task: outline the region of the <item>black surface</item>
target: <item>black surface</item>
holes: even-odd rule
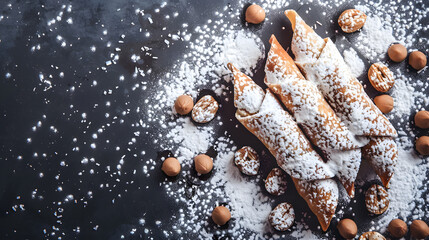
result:
[[[160,6],[159,1],[107,1],[97,0],[73,2],[69,1],[23,1],[0,2],[0,15],[4,17],[0,23],[0,114],[0,239],[15,239],[64,238],[96,239],[143,238],[152,236],[157,239],[165,237],[162,232],[165,225],[157,226],[155,220],[168,220],[178,208],[173,200],[168,198],[159,184],[165,178],[160,171],[153,171],[150,178],[145,178],[142,169],[147,159],[158,159],[164,150],[150,140],[157,134],[156,129],[142,130],[138,128],[139,115],[134,110],[141,106],[147,92],[131,90],[141,79],[132,77],[135,66],[145,69],[153,68],[152,74],[144,78],[149,89],[156,85],[156,77],[167,71],[172,64],[186,51],[186,43],[176,42],[168,50],[163,42],[155,39],[161,38],[166,21],[154,13],[154,24],[148,25],[147,20],[134,13],[136,8],[144,9],[147,16]],[[214,9],[221,10],[224,6],[239,7],[226,1],[205,1],[194,0],[168,3],[165,13],[181,13],[175,21],[168,21],[168,29],[180,28],[182,22],[187,22],[191,29],[213,16]],[[282,45],[289,46],[291,37],[289,24],[279,11],[272,14],[274,24],[269,25],[242,27],[258,30],[267,50],[269,36],[274,33]],[[252,145],[261,153],[264,149],[255,139],[234,121],[224,126],[238,145]],[[287,197],[278,200],[296,202],[297,220],[309,209],[292,189]],[[137,53],[142,46],[150,46],[157,60],[142,56],[144,62],[134,63],[130,60],[130,55]],[[371,219],[362,205],[352,203],[353,211],[358,213],[354,218],[363,223]],[[117,45],[121,47],[119,63],[102,69]],[[234,108],[225,103],[220,112],[222,119],[233,119]],[[337,28],[327,21],[321,23],[332,28],[320,28],[316,31],[325,36],[325,29],[334,40]],[[41,72],[45,78],[52,74],[52,88],[45,90],[48,85],[38,80]],[[313,11],[311,17],[319,21],[330,18],[321,16],[321,11]],[[274,164],[262,164],[261,175],[265,176]],[[63,10],[62,20],[48,26],[48,22],[57,16]],[[262,84],[263,71],[260,67],[255,74],[258,83]],[[137,144],[128,145],[139,129],[142,133],[137,139]],[[313,230],[317,231],[317,221],[313,218],[307,221]],[[96,163],[89,161],[84,166],[80,161],[85,158],[96,158]],[[122,158],[126,159],[119,174],[116,168]],[[296,9],[305,8],[295,2],[287,7]],[[145,31],[139,32],[139,27],[152,33],[150,39],[144,36]],[[104,129],[95,141],[91,136],[99,130]],[[66,40],[66,47],[62,47],[58,35]],[[355,202],[361,202],[363,195],[358,193]],[[32,127],[37,126],[39,120],[43,124],[33,132]],[[31,47],[39,45],[41,49],[32,52]],[[70,16],[73,20],[73,25],[65,22]],[[139,222],[140,218],[147,220],[143,227]],[[89,147],[92,142],[96,142],[96,150]],[[64,201],[71,193],[74,200]],[[332,235],[337,235],[334,222]],[[72,7],[71,13],[66,10],[70,3]],[[91,52],[91,46],[95,46],[97,51]],[[117,80],[122,75],[127,81]],[[345,9],[349,6],[340,6],[339,10]],[[86,113],[86,119],[82,119],[82,113]],[[60,72],[64,72],[64,77],[59,77]],[[108,41],[113,46],[107,47]],[[109,101],[111,106],[104,105]]]

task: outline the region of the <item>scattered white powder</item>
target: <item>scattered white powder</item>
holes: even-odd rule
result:
[[[386,55],[387,50],[390,45],[396,41],[392,33],[392,27],[384,23],[384,21],[379,17],[370,13],[369,13],[365,24],[358,36],[355,42],[357,48],[368,58],[374,61],[376,61],[382,58]]]
[[[358,55],[356,51],[352,48],[349,48],[343,52],[343,56],[346,63],[350,68],[351,72],[356,78],[360,76],[364,72],[365,68],[364,62],[362,60]]]
[[[427,190],[427,187],[425,183],[427,169],[429,168],[429,164],[421,159],[415,152],[414,149],[404,149],[404,146],[400,146],[399,149],[398,165],[396,167],[395,173],[390,183],[389,196],[390,202],[388,211],[378,219],[376,229],[384,233],[390,221],[396,218],[407,220],[411,223],[411,220],[425,218],[423,211],[413,211],[418,205],[425,206],[425,199],[422,199],[422,192]]]
[[[396,71],[395,78],[395,83],[391,95],[394,99],[394,108],[391,113],[398,117],[409,116],[414,108],[419,109],[419,106],[427,106],[429,99],[427,94],[425,94],[425,89],[427,89],[428,84],[414,77],[407,77],[400,72],[401,71]]]
[[[195,126],[195,124],[191,122],[190,117],[178,119],[178,125],[172,129],[170,131],[166,136],[167,139],[172,139],[172,140],[176,146],[179,146],[177,150],[176,155],[179,161],[185,161],[189,163],[195,156],[201,153],[205,153],[209,148],[213,142],[213,128],[209,126]]]
[[[180,95],[185,93],[197,97],[198,89],[205,86],[209,86],[219,97],[227,87],[220,80],[225,76],[225,80],[229,80],[229,71],[226,66],[227,62],[232,62],[236,67],[241,69],[250,75],[264,56],[264,46],[261,40],[255,34],[242,30],[238,31],[232,30],[228,30],[223,37],[216,37],[190,43],[192,51],[184,56],[177,64],[173,66],[172,70],[159,79],[158,85],[165,87],[155,92],[150,98],[156,99],[161,105],[157,104],[147,106],[153,111],[158,111],[166,105],[172,108],[174,100]],[[203,35],[212,34],[208,29],[197,28],[196,31]],[[216,21],[215,25],[221,24]],[[152,118],[158,115],[151,115]]]
[[[214,61],[220,63],[225,66],[229,63],[231,63],[236,67],[251,77],[253,75],[252,71],[258,63],[258,61],[262,59],[265,53],[264,46],[262,42],[258,37],[251,33],[243,31],[239,31],[231,34],[225,38],[222,48],[220,52],[214,56]],[[224,75],[229,73],[229,71],[222,67],[221,69],[220,75]]]
[[[308,227],[306,224],[301,221],[302,222],[296,222],[296,228],[291,234],[291,236],[296,238],[296,239],[315,240],[322,240],[327,239],[320,236],[315,235]]]
[[[185,231],[203,239],[229,237],[236,239],[259,239],[268,237],[279,238],[292,237],[298,239],[333,239],[329,232],[321,237],[322,231],[311,229],[305,224],[307,218],[314,217],[311,213],[303,219],[298,219],[291,231],[283,235],[273,234],[272,229],[267,223],[267,216],[275,205],[274,200],[260,189],[263,175],[252,178],[243,176],[233,164],[233,155],[237,147],[229,138],[228,132],[224,130],[220,131],[222,124],[219,117],[206,125],[196,126],[186,117],[175,118],[172,109],[175,98],[180,94],[187,93],[195,97],[201,89],[211,89],[219,96],[223,97],[232,91],[223,80],[231,80],[225,64],[230,62],[250,76],[264,57],[264,45],[258,37],[261,32],[252,33],[248,30],[242,30],[241,24],[237,22],[243,9],[234,9],[230,12],[226,7],[224,12],[216,13],[216,18],[203,27],[196,27],[192,35],[193,41],[189,41],[189,51],[163,76],[158,79],[159,88],[148,98],[152,100],[143,114],[145,123],[152,128],[158,124],[160,130],[154,141],[159,141],[161,149],[172,149],[174,153],[182,162],[181,178],[174,182],[168,181],[160,183],[165,187],[167,195],[183,206],[173,218],[175,219],[169,234],[174,232],[180,236]],[[391,202],[388,212],[368,223],[362,223],[361,232],[371,229],[383,230],[391,219],[399,216],[408,219],[418,218],[428,213],[424,200],[415,200],[423,197],[422,192],[426,190],[423,184],[426,180],[427,160],[421,160],[412,149],[415,130],[407,119],[418,110],[428,105],[428,97],[423,94],[428,87],[425,81],[408,78],[401,75],[404,69],[395,74],[397,78],[395,86],[391,93],[397,103],[393,112],[388,115],[397,129],[400,135],[397,141],[399,145],[399,162],[389,190]],[[409,44],[416,41],[412,36],[406,34],[411,23],[418,23],[426,10],[407,18],[393,21],[389,16],[397,12],[398,4],[394,2],[383,10],[375,3],[360,2],[366,6],[356,6],[368,15],[367,21],[363,29],[349,41],[355,46],[342,52],[355,77],[365,73],[365,65],[355,50],[373,62],[383,59],[390,44],[397,41]],[[214,159],[214,171],[208,180],[201,180],[192,176],[192,159],[196,154],[207,151],[210,147],[214,147],[219,154]],[[207,221],[214,206],[225,203],[231,211],[233,219],[227,229],[218,228],[211,225]],[[369,166],[363,160],[356,185],[358,194],[362,194],[362,186],[370,181],[378,178],[372,170],[368,171]],[[288,3],[269,0],[262,3],[267,13],[283,10]],[[336,0],[334,5],[320,0],[315,0],[314,5],[320,4],[323,14],[329,16],[335,7],[348,1]],[[398,12],[402,15],[409,13],[406,6]],[[232,107],[233,103],[224,97],[226,107]],[[270,17],[269,13],[264,24],[274,24]],[[338,210],[337,218],[341,217],[344,212],[343,208]],[[416,29],[422,30],[421,24],[417,24]],[[247,3],[243,1],[238,4],[243,6]],[[312,11],[305,10],[308,15]]]
[[[258,233],[264,233],[270,230],[267,220],[268,216],[272,209],[272,199],[262,193],[257,181],[250,181],[242,176],[240,172],[233,162],[234,152],[228,152],[226,153],[220,154],[216,163],[217,172],[210,181],[214,186],[224,185],[225,189],[225,194],[230,200],[231,210],[236,222],[236,228],[239,226],[252,230]],[[252,206],[252,210],[249,212],[249,206]],[[233,231],[237,231],[239,229],[233,229]]]

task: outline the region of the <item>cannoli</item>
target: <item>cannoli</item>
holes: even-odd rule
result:
[[[281,100],[287,109],[293,116],[313,144],[322,150],[327,159],[331,160],[332,168],[337,169],[336,174],[340,181],[344,185],[350,197],[354,197],[354,181],[357,175],[359,169],[361,158],[361,148],[370,141],[365,137],[356,137],[341,121],[323,97],[321,93],[313,83],[306,80],[292,59],[278,42],[273,34],[270,39],[271,48],[268,54],[265,70],[266,74],[265,83]]]
[[[389,121],[374,104],[365,92],[362,86],[359,82],[351,73],[349,68],[333,42],[328,38],[323,39],[308,26],[294,10],[286,10],[285,14],[291,22],[294,33],[292,40],[292,50],[295,56],[295,62],[304,74],[306,78],[316,84],[316,85],[336,113],[340,118],[353,133],[359,136],[365,136],[372,137],[375,141],[371,141],[369,146],[365,148],[367,152],[376,145],[380,144],[388,148],[384,149],[389,152],[397,152],[397,148],[396,144],[384,144],[387,139],[375,140],[380,137],[397,137],[397,132]],[[393,154],[390,156],[374,151],[380,155],[364,154],[364,158],[368,160],[384,183],[388,183],[394,171],[397,155]]]
[[[237,108],[236,117],[243,125],[263,143],[276,159],[279,166],[287,173],[291,176],[299,193],[306,201],[311,209],[318,219],[324,231],[328,228],[330,222],[335,212],[336,207],[338,203],[338,187],[335,181],[331,179],[334,175],[329,167],[315,151],[290,114],[284,110],[279,102],[269,89],[265,93],[256,83],[232,65],[228,63],[228,67],[232,72],[234,76],[234,103]]]
[[[323,231],[327,230],[334,215],[338,204],[338,187],[336,182],[332,179],[319,180],[311,181],[306,181],[295,179],[293,179],[296,188],[301,197],[306,201],[308,205],[311,210],[316,216],[321,226]]]
[[[398,156],[398,151],[396,143],[392,137],[373,137],[370,141],[362,150],[362,156],[369,161],[369,162],[373,167],[375,171],[380,178],[384,186],[387,188],[390,181],[393,175],[395,166],[397,162]]]
[[[357,135],[374,136],[384,136],[397,137],[396,131],[388,120],[372,102],[357,79],[352,75],[349,68],[333,42],[328,38],[323,39],[302,20],[294,10],[287,10],[285,13],[291,22],[294,33],[292,40],[292,50],[295,56],[295,61],[305,75],[307,79],[315,83],[328,102],[353,133]]]

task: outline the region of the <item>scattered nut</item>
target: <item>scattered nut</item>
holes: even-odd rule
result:
[[[346,219],[343,219],[338,223],[337,228],[341,236],[346,239],[354,239],[357,234],[357,226],[355,222],[353,220],[345,218]]]
[[[429,128],[429,111],[419,111],[415,116],[414,118],[415,124],[417,127],[422,128],[424,129]]]
[[[265,17],[265,13],[264,9],[260,6],[256,4],[252,4],[246,9],[245,18],[246,21],[253,24],[258,24],[264,21]]]
[[[411,236],[417,239],[424,239],[429,236],[429,228],[427,224],[424,221],[420,220],[414,220],[410,226],[410,228]]]
[[[287,187],[286,180],[286,175],[281,169],[277,168],[273,168],[268,175],[265,181],[265,187],[267,191],[268,192],[273,195],[277,196],[281,195],[285,193]]]
[[[374,214],[379,215],[383,213],[388,209],[389,203],[389,198],[388,193],[384,188],[383,186],[376,184],[374,184],[366,191],[365,196],[365,203],[368,210],[370,212]]]
[[[176,176],[180,173],[181,167],[180,163],[176,158],[170,157],[166,159],[165,159],[162,165],[162,167],[161,169],[166,175],[171,177]]]
[[[245,146],[235,152],[234,159],[235,164],[239,169],[241,172],[247,175],[256,175],[258,172],[260,165],[259,157],[256,151],[252,148],[248,146]]]
[[[213,221],[218,225],[225,225],[231,218],[231,214],[228,208],[227,208],[223,206],[218,206],[212,211],[212,215],[211,216]]]
[[[206,123],[210,121],[214,118],[219,107],[218,102],[210,95],[206,95],[201,98],[195,105],[192,110],[192,118],[195,122],[200,123]]]
[[[399,219],[395,219],[391,221],[388,226],[388,230],[391,235],[392,236],[396,238],[402,238],[408,232],[408,228],[406,223],[403,220]]]
[[[201,155],[197,155],[194,159],[195,169],[198,173],[202,174],[206,174],[210,172],[212,170],[213,166],[213,159],[207,155],[203,154],[199,154]]]
[[[380,233],[371,231],[372,232],[367,232],[363,234],[359,237],[359,240],[386,240],[386,238],[382,235]]]
[[[285,231],[289,229],[292,225],[294,221],[295,217],[294,209],[293,209],[292,205],[286,202],[282,203],[281,203],[274,208],[269,215],[268,219],[273,228],[279,231]]]
[[[409,57],[409,64],[417,71],[422,69],[426,66],[427,62],[427,58],[426,58],[425,54],[419,51],[415,51],[411,53]]]
[[[192,109],[194,105],[193,103],[193,99],[190,96],[186,95],[181,95],[176,99],[175,104],[174,106],[177,113],[181,115],[185,115],[189,113]]]
[[[390,90],[393,86],[395,82],[394,77],[393,79],[393,74],[389,69],[388,67],[381,63],[373,63],[369,69],[368,73],[368,77],[371,84],[376,90],[382,92],[386,92]]]
[[[390,46],[388,50],[388,55],[391,60],[395,62],[402,62],[407,56],[407,51],[406,47],[401,44],[394,44]]]
[[[418,138],[416,142],[416,149],[420,154],[424,156],[429,155],[429,136],[423,136],[419,138]]]
[[[392,111],[394,106],[394,101],[392,97],[388,95],[382,95],[375,97],[374,100],[375,105],[379,108],[382,113],[386,114]]]
[[[338,20],[338,23],[342,30],[347,33],[351,33],[356,31],[362,28],[366,21],[367,16],[363,12],[356,9],[348,9],[343,12],[340,16]]]

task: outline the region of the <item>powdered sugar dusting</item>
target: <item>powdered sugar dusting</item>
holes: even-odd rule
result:
[[[220,50],[214,57],[214,61],[220,63],[224,66],[231,62],[236,67],[251,77],[253,74],[252,70],[257,66],[259,60],[263,58],[265,51],[264,46],[262,42],[258,37],[253,34],[249,32],[241,31],[232,33],[224,39],[223,44]],[[222,75],[229,74],[224,67],[220,73]]]
[[[395,37],[393,35],[393,30],[391,26],[384,24],[384,21],[379,17],[377,15],[369,14],[366,21],[361,33],[357,38],[356,43],[357,48],[368,58],[375,61],[385,56],[386,53],[389,46],[396,41]],[[365,9],[364,7],[361,8]]]
[[[6,123],[4,134],[11,139],[2,143],[3,162],[9,166],[2,170],[11,176],[3,213],[6,221],[13,220],[3,230],[4,234],[16,238],[36,234],[35,238],[100,238],[114,232],[115,238],[180,239],[260,239],[265,238],[336,239],[335,225],[326,234],[308,222],[316,222],[308,208],[295,208],[298,220],[287,233],[273,232],[267,221],[268,213],[284,198],[290,197],[295,189],[291,184],[281,198],[273,198],[261,187],[267,171],[267,154],[261,153],[261,171],[255,176],[243,176],[233,164],[233,154],[242,143],[241,128],[232,115],[232,84],[225,64],[230,61],[251,77],[256,69],[260,73],[269,34],[280,32],[285,39],[290,33],[283,11],[290,6],[298,11],[324,37],[345,37],[365,63],[381,61],[394,71],[397,84],[389,93],[395,100],[395,109],[387,115],[398,132],[399,159],[389,192],[391,200],[389,210],[378,218],[369,218],[367,213],[351,208],[363,193],[367,182],[378,180],[364,160],[357,186],[358,197],[336,212],[336,220],[346,212],[353,216],[360,216],[366,220],[358,223],[360,233],[372,229],[382,231],[391,219],[399,216],[408,222],[417,218],[428,220],[427,179],[428,159],[417,155],[413,149],[414,139],[426,132],[415,128],[412,118],[418,110],[428,110],[428,69],[416,73],[405,63],[392,63],[387,58],[385,50],[393,42],[403,43],[410,51],[419,49],[427,54],[429,8],[426,0],[402,1],[357,0],[353,2],[369,16],[363,30],[350,34],[335,31],[341,7],[352,7],[349,0],[256,0],[268,14],[263,24],[253,27],[240,19],[249,1],[211,1],[207,7],[200,2],[190,5],[184,1],[132,1],[124,4],[107,0],[100,5],[87,0],[84,5],[60,0],[48,5],[35,2],[9,1],[3,4],[0,21],[8,33],[0,36],[1,48],[6,60],[1,62],[4,87],[2,118]],[[207,124],[196,124],[187,116],[177,116],[172,109],[176,97],[187,93],[196,100],[203,90],[213,92],[222,105],[215,118]],[[163,150],[169,150],[182,163],[182,173],[175,179],[166,178],[160,169],[163,157],[158,158]],[[208,176],[198,176],[192,166],[192,158],[199,153],[211,154],[214,160],[214,169]],[[218,227],[211,224],[210,213],[217,205],[227,205],[233,217],[226,227]],[[35,212],[44,218],[42,224],[28,224],[16,229],[12,223],[21,221],[32,221]],[[102,209],[112,217],[123,216],[125,221],[97,218],[100,201],[108,206]],[[359,67],[358,60],[350,48],[343,52],[349,67]],[[159,217],[152,196],[169,198],[161,206],[165,215]],[[78,224],[69,222],[83,209],[88,212]],[[299,200],[289,202],[294,206],[303,206],[302,199],[296,196]],[[272,97],[264,103],[269,106],[278,100]],[[13,180],[24,181],[17,189]],[[328,181],[332,191],[336,185],[335,181]],[[263,148],[262,144],[255,144],[255,150]],[[254,110],[261,106],[253,103]],[[256,79],[259,85],[264,79]]]
[[[352,75],[357,78],[363,74],[365,70],[365,66],[362,60],[358,55],[356,51],[352,48],[348,48],[350,49],[346,49],[343,53],[344,59],[346,63],[350,68]]]
[[[212,135],[213,127],[209,126],[195,126],[191,121],[189,117],[185,118],[182,118],[177,121],[177,125],[173,128],[170,131],[166,136],[170,140],[173,145],[179,146],[175,154],[180,162],[181,161],[183,163],[188,163],[197,155],[201,153],[205,153],[212,145],[214,140]]]

